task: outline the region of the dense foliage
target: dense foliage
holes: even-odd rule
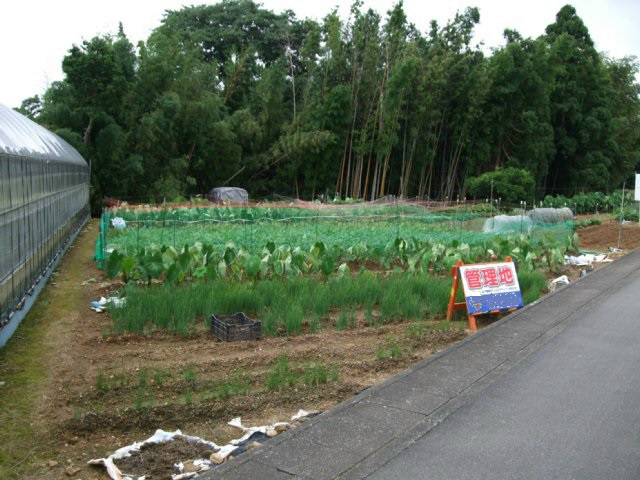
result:
[[[505,31],[506,44],[489,55],[471,44],[473,29],[480,20],[477,8],[467,8],[443,26],[433,22],[428,32],[419,32],[406,16],[400,1],[384,17],[356,0],[346,21],[333,10],[320,21],[296,18],[291,10],[278,15],[248,0],[224,0],[213,5],[192,6],[168,13],[146,41],[134,48],[121,28],[115,36],[99,36],[73,46],[63,61],[64,81],[54,82],[41,99],[35,96],[24,101],[20,110],[69,140],[92,163],[94,207],[101,196],[161,198],[202,192],[229,182],[247,187],[254,197],[274,192],[310,197],[328,192],[351,198],[375,198],[390,194],[451,199],[465,194],[466,179],[509,166],[530,172],[539,199],[546,193],[573,194],[581,190],[616,189],[636,168],[640,152],[639,105],[635,59],[611,59],[597,52],[587,29],[573,7],[565,5],[540,38],[522,38],[516,31]]]
[[[506,203],[511,204],[516,204],[520,201],[525,201],[529,199],[533,199],[535,194],[535,181],[530,172],[524,169],[508,167],[491,172],[487,172],[477,177],[470,177],[467,181],[468,192],[472,198],[499,198]]]

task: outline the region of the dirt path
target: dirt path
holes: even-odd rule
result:
[[[84,362],[78,363],[74,345],[78,330],[82,329],[82,305],[86,299],[86,293],[80,285],[82,276],[94,268],[91,258],[97,224],[91,223],[83,230],[69,250],[41,294],[38,300],[13,337],[0,352],[0,379],[6,382],[0,389],[0,425],[0,442],[2,449],[0,456],[0,478],[25,478],[26,473],[34,470],[38,463],[57,457],[60,463],[66,462],[65,454],[53,453],[52,426],[62,413],[57,410],[62,392],[66,391],[70,379],[83,375]]]

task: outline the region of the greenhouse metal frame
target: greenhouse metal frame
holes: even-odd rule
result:
[[[89,166],[79,153],[60,137],[18,113],[0,104],[0,347],[4,344],[15,330],[74,236],[89,218]]]

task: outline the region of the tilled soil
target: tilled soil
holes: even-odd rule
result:
[[[77,239],[73,249],[65,256],[55,276],[46,288],[45,327],[46,348],[39,363],[46,366],[46,382],[30,386],[39,392],[36,408],[31,418],[24,418],[36,431],[31,455],[22,462],[18,478],[56,479],[65,477],[64,469],[70,465],[82,468],[73,478],[107,478],[102,469],[85,466],[88,459],[107,456],[119,447],[148,438],[158,427],[168,431],[177,430],[222,444],[241,435],[226,423],[236,416],[242,416],[244,425],[263,425],[287,420],[299,409],[323,411],[466,336],[460,328],[444,331],[437,330],[437,321],[423,322],[417,331],[407,322],[374,327],[365,326],[362,314],[354,328],[339,332],[328,324],[318,333],[230,343],[219,342],[203,326],[187,338],[164,334],[111,336],[109,314],[90,311],[88,303],[115,289],[91,259],[97,227],[93,222]],[[300,371],[314,363],[338,368],[338,378],[319,385],[306,385],[301,381],[273,392],[265,389],[265,377],[283,354],[287,357],[293,370]],[[248,387],[247,391],[221,396],[219,386],[241,376]],[[384,358],[378,352],[392,344],[400,345],[400,351]],[[8,374],[20,366],[7,362],[0,371]]]
[[[615,221],[608,221],[598,225],[593,225],[578,230],[580,249],[598,251],[606,253],[610,252],[610,248],[619,248],[628,251],[640,247],[640,226],[637,222],[631,223],[621,224]]]
[[[111,336],[108,313],[98,314],[88,309],[88,303],[113,290],[114,285],[106,281],[91,258],[97,228],[94,222],[79,238],[46,288],[46,348],[39,362],[46,367],[46,382],[25,386],[39,393],[36,407],[31,417],[22,419],[35,429],[32,454],[21,463],[19,478],[57,479],[65,477],[64,467],[72,464],[83,468],[74,478],[107,478],[103,470],[85,466],[88,459],[107,456],[119,447],[147,438],[158,428],[181,431],[223,444],[240,435],[226,424],[232,417],[242,416],[244,425],[261,425],[287,420],[300,408],[323,411],[465,337],[462,330],[439,331],[435,322],[423,322],[418,330],[408,322],[368,328],[360,317],[355,328],[339,332],[327,325],[320,333],[233,343],[219,342],[202,327],[188,338],[160,334]],[[288,357],[292,368],[301,369],[314,362],[339,368],[338,380],[312,386],[301,383],[272,392],[264,387],[265,377],[283,354]],[[620,248],[627,250],[640,246],[640,226],[626,223],[622,228],[614,221],[578,230],[581,249],[608,252],[610,247],[617,247],[620,234]],[[219,386],[241,375],[248,386],[248,391],[228,396],[219,396]],[[8,377],[21,366],[8,360],[0,369],[0,373]],[[378,352],[392,344],[400,345],[400,355],[382,356]],[[149,458],[143,461],[162,470],[161,462]],[[174,453],[164,452],[157,457],[170,458]],[[93,277],[97,282],[81,285]]]

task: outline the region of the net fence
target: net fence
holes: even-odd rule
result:
[[[186,204],[136,205],[113,202],[102,211],[100,234],[96,243],[95,258],[101,267],[109,253],[114,250],[130,255],[152,245],[178,248],[198,242],[222,248],[230,243],[257,254],[270,242],[308,249],[321,240],[328,246],[340,245],[344,248],[361,243],[371,247],[383,247],[398,238],[411,239],[449,244],[455,240],[472,244],[484,241],[496,235],[525,234],[537,238],[548,236],[560,238],[572,234],[573,220],[559,222],[537,221],[528,224],[511,222],[509,228],[494,220],[492,229],[486,226],[498,211],[485,203],[461,203],[402,201],[398,200],[391,202],[374,202],[340,205],[295,201],[254,203],[250,205],[228,206],[217,206],[205,203]]]

